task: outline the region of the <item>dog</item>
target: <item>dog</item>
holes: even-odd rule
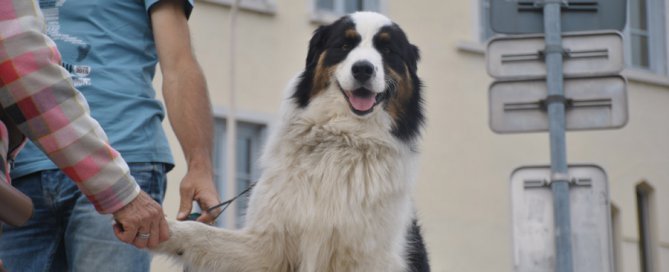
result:
[[[412,198],[418,153],[418,143],[424,121],[421,82],[417,75],[418,48],[409,42],[402,29],[385,16],[371,12],[358,12],[343,17],[331,24],[319,27],[311,38],[304,71],[289,84],[289,95],[282,106],[283,117],[271,135],[261,157],[261,177],[251,192],[244,229],[236,230],[219,229],[195,222],[169,222],[171,238],[154,249],[183,262],[190,271],[352,272],[389,271],[429,271],[428,256],[416,218]]]

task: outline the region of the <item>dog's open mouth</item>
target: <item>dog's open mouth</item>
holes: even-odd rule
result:
[[[353,112],[358,115],[365,115],[373,111],[374,107],[381,102],[384,95],[376,93],[363,87],[350,91],[346,91],[340,88],[346,97],[349,104]]]

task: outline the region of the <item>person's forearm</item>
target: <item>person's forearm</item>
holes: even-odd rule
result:
[[[215,219],[214,215],[206,212],[207,208],[215,205],[220,202],[213,179],[213,170],[211,161],[213,141],[213,118],[205,80],[201,69],[195,58],[190,42],[190,33],[183,1],[175,0],[162,0],[151,7],[151,19],[158,56],[163,78],[163,93],[170,123],[179,141],[187,162],[188,171],[180,183],[180,206],[177,218],[184,221],[192,210],[192,202],[196,201],[204,213],[196,220],[209,223]]]
[[[193,59],[184,62],[182,67],[171,73],[164,74],[163,90],[170,123],[181,145],[189,170],[212,172],[211,162],[213,141],[213,120],[211,107],[204,77],[198,64]]]
[[[44,23],[34,1],[15,0],[3,2],[0,9],[4,12],[13,12],[13,18],[5,16],[0,21],[9,27],[2,28],[0,45],[5,51],[0,60],[4,65],[0,67],[0,76],[2,84],[0,102],[9,118],[14,121],[20,131],[30,139],[61,169],[74,181],[101,213],[113,213],[134,199],[139,194],[139,187],[129,173],[128,167],[117,151],[108,144],[106,135],[98,123],[91,117],[86,100],[73,86],[68,72],[60,66],[61,59],[54,43],[43,33]]]

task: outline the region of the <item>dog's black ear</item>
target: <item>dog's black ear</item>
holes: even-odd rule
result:
[[[420,51],[416,45],[410,44],[409,47],[409,54],[410,58],[408,62],[409,69],[414,72],[418,71],[417,70],[417,63],[420,59]]]
[[[319,55],[325,50],[327,36],[330,30],[330,26],[321,26],[316,29],[309,43],[309,47],[307,55],[305,69],[301,75],[298,83],[292,97],[300,108],[306,107],[308,105],[310,97],[310,93],[312,90],[314,73],[318,60]]]
[[[319,55],[325,50],[326,39],[328,35],[330,30],[330,26],[320,26],[315,30],[313,35],[309,43],[309,47],[307,56],[306,61],[306,68],[312,65],[316,65],[317,60]]]

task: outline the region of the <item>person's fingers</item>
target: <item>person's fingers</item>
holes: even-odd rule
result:
[[[149,226],[144,226],[140,227],[134,239],[133,244],[134,246],[141,249],[146,248],[151,235],[151,227]]]
[[[121,225],[123,224],[116,222],[113,226],[114,232],[118,239],[126,243],[132,243],[135,238],[137,231],[134,227],[128,224],[129,225]]]
[[[124,242],[125,242],[124,237],[123,231],[122,231],[120,226],[116,223],[114,223],[113,226],[113,230],[116,237],[120,240]]]
[[[159,244],[160,240],[160,230],[159,232],[160,224],[160,220],[162,220],[162,216],[158,221],[154,222],[151,224],[150,235],[147,245],[148,248],[153,248],[157,246]]]
[[[201,215],[195,220],[201,222],[208,224],[213,223],[220,212],[220,208],[215,209],[211,211],[208,211],[209,208],[215,206],[219,203],[218,199],[214,197],[206,199],[204,198],[199,202],[200,208],[201,206],[202,211]]]
[[[168,240],[170,235],[169,230],[169,226],[165,218],[163,217],[160,221],[159,228],[160,238],[159,242],[163,242]]]
[[[204,212],[195,220],[206,224],[212,224],[215,220],[217,218],[215,218],[217,214],[215,213]]]
[[[180,203],[179,210],[177,216],[177,220],[182,220],[180,221],[186,220],[188,216],[191,212],[192,210],[192,203],[194,195],[194,190],[190,187],[182,187],[180,190]]]

